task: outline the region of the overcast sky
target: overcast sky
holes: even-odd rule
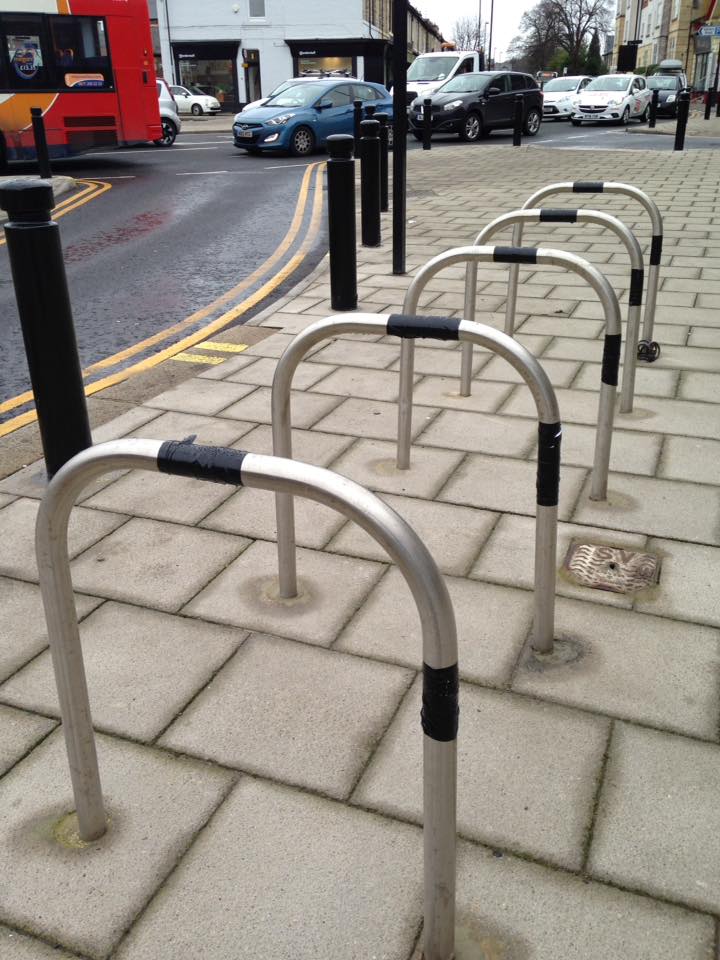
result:
[[[503,59],[509,43],[518,32],[518,25],[523,12],[533,6],[537,0],[495,0],[493,40],[493,47],[498,60]],[[462,16],[471,16],[477,19],[479,7],[478,0],[412,0],[414,6],[425,16],[437,23],[446,38],[451,38],[455,21]],[[490,15],[491,0],[480,0],[482,7],[482,21],[489,21]]]

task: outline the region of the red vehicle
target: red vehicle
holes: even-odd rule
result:
[[[29,0],[0,0],[0,167],[13,159],[31,159],[35,154],[30,122],[30,107],[42,107],[51,157],[69,156],[95,148],[158,140],[162,137],[147,0],[33,0],[32,10],[23,11]]]

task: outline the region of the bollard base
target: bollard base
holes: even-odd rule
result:
[[[76,811],[72,811],[53,823],[52,832],[55,842],[66,849],[81,850],[93,846],[107,835],[112,823],[111,818],[107,818],[105,832],[98,838],[91,840],[86,840],[81,837]]]
[[[474,918],[466,917],[455,926],[455,949],[451,960],[525,960],[529,957],[525,944],[516,937],[508,934],[485,922],[476,921]],[[421,935],[420,943],[411,960],[429,960],[423,950]]]

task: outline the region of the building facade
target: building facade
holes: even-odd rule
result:
[[[344,74],[385,84],[390,80],[392,0],[214,0],[150,0],[151,14],[156,6],[160,73],[171,83],[198,86],[216,95],[228,111],[238,109],[242,104],[262,97],[290,77],[325,73]],[[408,60],[423,52],[439,50],[443,39],[437,27],[421,15],[418,10],[410,6],[408,18]]]

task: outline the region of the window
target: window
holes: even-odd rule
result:
[[[53,60],[55,76],[55,85],[60,89],[112,89],[113,83],[107,42],[105,22],[101,18],[78,16],[50,16],[49,21],[53,52]]]
[[[321,100],[327,100],[331,103],[333,107],[338,107],[349,106],[353,100],[353,88],[349,85],[344,85],[331,89]]]
[[[527,89],[527,84],[524,76],[517,74],[512,74],[510,78],[511,80],[511,86],[513,91],[519,91]]]
[[[364,101],[369,101],[383,99],[381,94],[373,88],[367,85],[355,84],[353,86],[354,94],[354,98]]]
[[[503,93],[508,92],[510,87],[509,78],[508,74],[501,75],[492,77],[490,81],[490,86],[498,88]]]
[[[455,75],[460,74],[468,73],[473,71],[473,58],[465,58],[460,65]]]
[[[265,0],[249,0],[249,17],[260,19],[265,18],[266,14],[265,5]]]
[[[2,18],[5,36],[5,46],[4,55],[7,59],[5,72],[7,76],[8,88],[15,90],[27,90],[48,88],[52,86],[48,61],[48,45],[42,16],[37,15],[6,15]]]

